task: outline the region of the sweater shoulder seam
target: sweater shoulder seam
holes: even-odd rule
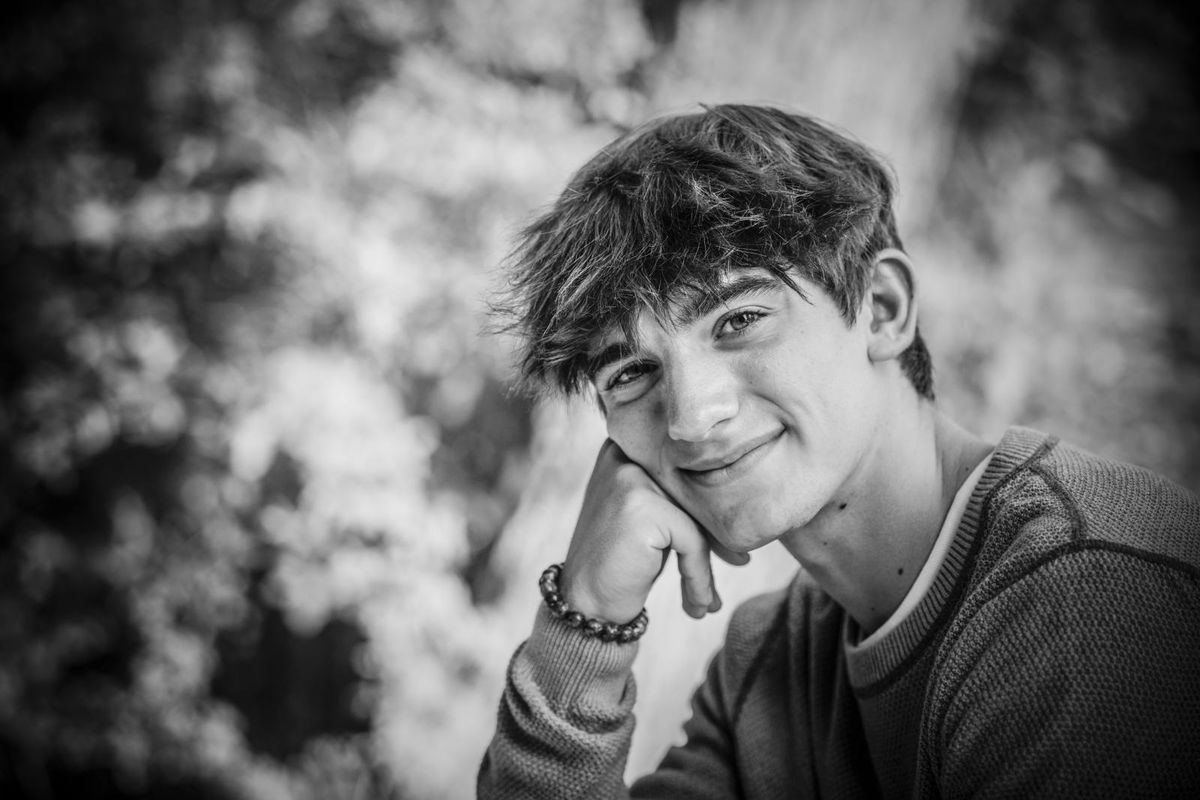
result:
[[[730,710],[731,725],[736,726],[741,714],[742,709],[770,651],[772,645],[784,640],[782,628],[786,625],[789,593],[785,593],[767,630],[746,669],[738,686],[734,702]]]
[[[1031,465],[1029,470],[1039,477],[1059,502],[1070,521],[1070,540],[1077,541],[1087,538],[1087,524],[1076,502],[1069,494],[1057,476],[1045,466],[1044,462],[1040,461]]]
[[[1073,554],[1091,551],[1105,551],[1119,554],[1145,562],[1167,567],[1196,582],[1200,589],[1200,567],[1163,554],[1119,543],[1093,539],[1080,539],[1064,543],[1044,553],[1027,566],[992,589],[975,604],[969,618],[963,618],[960,629],[970,625],[983,609],[1029,578],[1040,569]]]
[[[1123,543],[1099,539],[1078,538],[1052,548],[1037,558],[1029,565],[997,586],[980,604],[980,608],[990,602],[1040,569],[1050,563],[1072,554],[1095,550],[1117,553],[1133,558],[1171,568],[1194,580],[1200,580],[1200,567],[1169,555]]]

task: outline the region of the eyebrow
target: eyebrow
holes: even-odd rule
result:
[[[622,340],[605,345],[597,354],[588,357],[585,367],[585,373],[589,379],[594,381],[599,372],[611,364],[634,354],[635,350],[627,341]]]
[[[742,274],[717,286],[711,291],[695,293],[679,304],[679,311],[676,316],[679,326],[687,326],[706,316],[717,309],[744,295],[769,291],[785,286],[784,282],[777,276],[765,274]]]
[[[747,294],[769,291],[787,285],[779,278],[773,275],[751,274],[738,276],[707,292],[697,292],[680,303],[676,321],[679,326],[689,325],[736,299]],[[606,345],[594,355],[588,357],[585,366],[585,374],[593,381],[597,374],[612,363],[634,355],[636,350],[628,341],[620,340]]]

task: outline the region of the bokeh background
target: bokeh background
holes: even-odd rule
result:
[[[467,798],[491,730],[508,656],[532,624],[538,571],[563,555],[603,424],[591,403],[536,403],[511,392],[511,342],[486,328],[486,300],[514,233],[597,147],[648,116],[726,100],[773,102],[814,113],[850,130],[891,159],[899,178],[901,228],[920,271],[923,326],[935,358],[940,402],[968,425],[994,438],[1012,421],[1051,430],[1092,450],[1152,467],[1195,490],[1200,482],[1200,348],[1195,5],[1067,0],[594,0],[179,0],[175,2],[8,0],[0,11],[0,790],[3,798]],[[639,655],[639,723],[629,771],[647,770],[672,740],[728,616],[692,623],[679,612],[677,582],[665,575],[651,599],[652,626]],[[783,583],[796,566],[768,547],[748,567],[717,574],[728,603]]]

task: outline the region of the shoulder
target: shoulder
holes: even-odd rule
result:
[[[1194,622],[1200,618],[1200,570],[1186,563],[1139,550],[1083,539],[1054,548],[1012,570],[1000,571],[976,590],[959,609],[942,649],[943,671],[962,681],[989,659],[1010,662],[1007,668],[1047,673],[1055,670],[1116,672],[1124,660],[1145,658],[1169,666],[1200,654],[1200,628]],[[1139,643],[1146,645],[1143,651],[1136,653]]]
[[[839,647],[844,614],[840,608],[815,582],[808,574],[801,570],[786,587],[750,598],[738,606],[731,616],[724,645],[719,656],[724,685],[731,698],[743,698],[753,685],[768,684],[780,680],[790,659],[788,654],[802,640],[806,647]]]
[[[1200,599],[1200,502],[1195,495],[1149,470],[1096,456],[1047,436],[1034,453],[995,484],[983,502],[977,545],[971,552],[964,597],[955,612],[943,646],[954,646],[986,636],[985,632],[1029,626],[1031,636],[1065,635],[1094,626],[1117,625],[1137,615],[1159,614],[1162,619],[1180,618],[1181,606],[1158,608],[1160,602],[1181,592],[1186,604]]]
[[[1104,737],[1104,731],[1146,732],[1143,741],[1168,753],[1181,742],[1196,743],[1195,735],[1181,733],[1200,726],[1200,582],[1200,506],[1195,495],[1147,469],[1102,458],[1045,436],[1041,444],[993,485],[983,502],[977,541],[968,558],[966,589],[946,628],[936,657],[922,734],[927,754],[958,752],[966,763],[982,763],[995,744],[1030,742],[1035,735],[1057,736],[1067,745]]]
[[[732,671],[743,674],[766,647],[784,637],[787,625],[786,621],[789,595],[793,592],[797,578],[793,580],[788,586],[752,597],[738,605],[731,615],[724,644],[723,654]]]
[[[1053,777],[1052,787],[1077,786],[1155,786],[1165,791],[1178,782],[1197,779],[1194,754],[1200,746],[1200,625],[1200,574],[1185,564],[1135,550],[1082,540],[1047,554],[986,595],[976,595],[954,621],[952,632],[938,652],[921,735],[926,768],[945,786],[960,786],[969,795],[989,775],[1017,781],[1013,796],[1033,796],[1040,781]]]
[[[956,617],[971,616],[1003,592],[1038,583],[1059,570],[1050,566],[1058,561],[1081,568],[1093,563],[1158,563],[1184,575],[1200,576],[1200,498],[1151,470],[1094,455],[1049,436],[1024,429],[1010,429],[1001,441],[967,513],[971,523],[969,547],[963,551],[963,568],[960,580],[963,599],[954,613]],[[1129,558],[1104,557],[1100,553],[1123,554]]]
[[[1200,568],[1200,498],[1167,478],[1143,467],[1100,457],[1065,443],[1059,443],[1037,464],[1038,474],[1064,503],[1072,507],[1078,528],[1077,537],[1094,543],[1122,546],[1176,560]]]
[[[762,649],[764,644],[780,642],[799,633],[808,633],[814,625],[840,629],[842,613],[840,609],[806,572],[801,569],[785,587],[755,596],[741,603],[732,613],[726,639],[726,648],[733,650],[741,657],[751,657]]]
[[[980,565],[987,571],[1003,560],[1032,555],[1052,558],[1052,551],[1063,546],[1120,549],[1178,563],[1183,569],[1200,569],[1200,497],[1149,469],[1098,456],[1043,434],[1042,444],[1032,455],[998,481],[984,502],[982,523],[988,544]],[[1027,436],[1033,432],[1014,429]]]

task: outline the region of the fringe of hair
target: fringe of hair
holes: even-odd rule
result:
[[[765,267],[798,292],[789,270],[816,283],[832,296],[848,323],[852,322],[865,292],[874,253],[885,247],[901,247],[892,212],[893,182],[882,161],[861,144],[814,119],[768,107],[721,104],[697,113],[656,120],[610,143],[574,175],[557,202],[522,232],[505,263],[509,284],[492,310],[521,336],[520,370],[523,386],[535,392],[548,388],[574,394],[586,385],[587,355],[595,335],[619,326],[632,341],[637,314],[644,310],[669,321],[682,297],[715,291],[725,270]],[[933,398],[928,353],[919,337],[900,363],[920,394]]]

